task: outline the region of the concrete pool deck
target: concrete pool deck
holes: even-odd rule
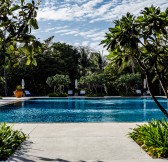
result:
[[[132,139],[128,138],[127,134],[130,130],[130,128],[134,128],[136,125],[136,123],[68,123],[57,123],[43,124],[15,124],[14,129],[22,129],[22,131],[29,135],[30,138],[23,143],[20,149],[17,150],[14,155],[10,157],[8,161],[25,162],[40,162],[44,161],[67,162],[86,162],[90,161],[99,162],[163,162],[168,160],[158,159],[153,159],[144,152]]]
[[[5,105],[14,103],[22,101],[28,100],[31,98],[29,97],[24,97],[20,98],[12,97],[2,97],[4,98],[0,99],[0,106],[4,106]]]
[[[14,124],[14,129],[20,129],[30,137],[21,145],[21,147],[6,161],[13,162],[44,162],[48,161],[61,162],[121,162],[161,162],[168,161],[165,159],[153,159],[149,156],[131,139],[127,135],[131,128],[135,128],[136,124],[143,124],[141,123],[29,123]],[[21,101],[17,99],[12,97],[13,98],[6,98],[0,101],[0,105]],[[20,99],[22,100],[29,99],[28,97]]]

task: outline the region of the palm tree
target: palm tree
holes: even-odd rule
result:
[[[90,72],[89,66],[90,68],[90,50],[88,48],[84,47],[79,47],[78,50],[80,54],[80,66],[81,76],[85,76],[86,75],[89,70]]]

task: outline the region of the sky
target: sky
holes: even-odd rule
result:
[[[43,41],[44,40],[51,36],[54,36],[54,42],[64,42],[71,45],[76,46],[87,46],[96,51],[99,51],[106,54],[108,52],[100,45],[99,45],[101,41],[104,37],[106,32],[108,32],[108,28],[113,27],[113,21],[120,18],[128,12],[135,15],[138,15],[140,11],[144,9],[144,7],[148,7],[152,5],[157,6],[164,10],[168,7],[168,0],[42,0],[38,11],[37,20],[40,28],[32,33],[36,35],[36,37]]]

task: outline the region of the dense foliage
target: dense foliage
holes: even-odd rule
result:
[[[140,85],[142,81],[141,80],[141,75],[138,73],[133,73],[129,74],[124,74],[120,76],[120,77],[116,79],[114,83],[113,83],[116,88],[116,90],[117,88],[121,96],[122,95],[131,96],[136,95],[136,89],[140,89],[138,87],[138,85]]]
[[[25,134],[20,131],[16,130],[12,130],[14,129],[10,126],[9,126],[5,123],[1,124],[0,125],[0,160],[5,160],[11,155],[12,155],[19,145],[27,138]]]
[[[53,76],[47,78],[46,82],[50,87],[54,87],[54,93],[57,92],[59,92],[61,95],[64,91],[64,88],[69,85],[70,81],[69,76],[67,75],[61,75],[55,74],[57,75]]]
[[[66,93],[49,93],[48,96],[51,97],[67,97],[69,95]]]
[[[128,13],[119,20],[114,21],[115,26],[113,28],[109,28],[109,33],[106,33],[105,39],[101,43],[110,50],[110,54],[111,62],[120,66],[127,61],[136,62],[139,66],[143,72],[147,81],[148,88],[153,99],[162,112],[168,117],[168,113],[165,108],[161,105],[157,99],[154,94],[153,87],[153,80],[158,79],[164,93],[168,97],[166,90],[166,86],[165,75],[168,71],[168,59],[167,55],[168,47],[168,36],[167,32],[168,28],[168,8],[164,11],[162,13],[159,7],[150,6],[152,7],[145,7],[143,11],[141,11],[140,15],[137,17]]]
[[[36,65],[36,61],[34,57],[35,53],[40,51],[41,45],[41,43],[37,40],[35,36],[31,34],[31,30],[34,29],[34,30],[38,29],[38,26],[36,18],[39,1],[37,3],[33,0],[29,2],[27,4],[25,0],[20,0],[16,3],[12,0],[1,0],[0,3],[0,70],[3,71],[4,75],[4,83],[3,81],[4,87],[5,95],[7,95],[7,72],[12,60],[16,60],[16,64],[18,64],[24,57],[27,65],[32,64]],[[2,74],[1,77],[3,76]]]
[[[99,95],[104,94],[105,94],[105,78],[103,73],[92,73],[92,74],[85,76],[81,77],[79,83],[82,86],[80,87],[85,87],[87,91],[87,94],[91,95],[91,96],[95,94],[96,95],[98,95],[99,92]]]
[[[25,88],[30,90],[31,93],[35,95],[46,95],[52,91],[50,87],[46,83],[47,78],[56,75],[54,74],[64,75],[68,75],[70,79],[71,83],[69,85],[69,89],[74,89],[75,79],[78,79],[86,74],[101,70],[105,63],[98,52],[94,52],[85,47],[80,47],[80,50],[76,47],[63,43],[58,43],[60,42],[54,43],[50,42],[46,39],[43,44],[42,53],[36,53],[35,57],[37,65],[35,66],[25,66],[27,60],[23,58],[21,62],[17,65],[18,62],[15,58],[11,63],[7,71],[8,94],[10,96],[17,85],[21,83],[22,77],[25,81]],[[0,83],[0,87],[4,87],[3,79]],[[86,61],[84,58],[86,54],[88,59]],[[0,70],[0,74],[3,75],[3,70]],[[86,52],[85,54],[81,53],[81,50]],[[1,95],[4,95],[3,91],[0,91]]]
[[[168,158],[168,122],[164,120],[160,121],[154,120],[153,121],[148,123],[149,124],[139,125],[138,127],[134,128],[132,132],[129,133],[129,137],[130,137],[134,140],[150,155],[155,158]]]

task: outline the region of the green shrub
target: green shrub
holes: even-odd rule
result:
[[[68,96],[67,93],[49,93],[48,96],[51,97],[67,97]]]
[[[13,130],[12,127],[13,126],[9,126],[5,123],[1,123],[3,124],[0,124],[0,160],[5,160],[11,155],[12,155],[17,148],[27,137],[23,132],[17,130]]]
[[[55,93],[49,93],[48,96],[51,97],[57,97],[57,94]]]
[[[95,94],[91,93],[86,94],[87,97],[104,97],[106,95],[103,93],[99,93]]]
[[[147,124],[142,125],[138,125],[138,127],[133,129],[133,132],[130,132],[128,135],[134,140],[150,155],[155,158],[168,158],[168,122],[167,122],[164,120],[160,121],[156,120],[152,120],[152,122],[150,122]]]
[[[67,97],[68,96],[67,93],[60,93],[58,97]]]
[[[18,90],[22,90],[22,86],[21,85],[17,85],[16,88]]]

